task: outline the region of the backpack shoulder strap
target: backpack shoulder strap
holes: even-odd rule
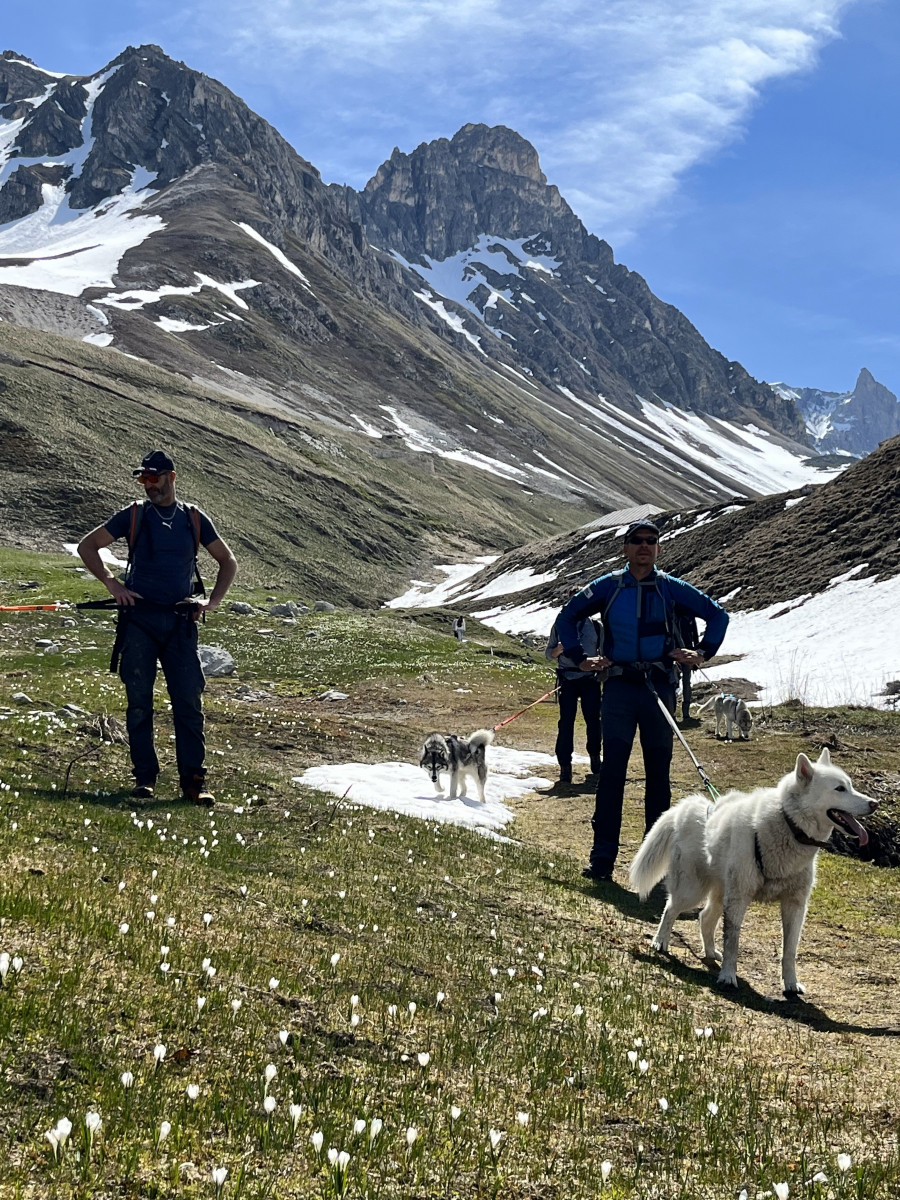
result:
[[[196,505],[186,505],[179,501],[179,503],[189,520],[194,538],[194,574],[195,578],[194,595],[206,596],[206,590],[199,570],[198,557],[201,542],[200,525],[200,513]]]
[[[609,600],[603,609],[600,618],[603,625],[606,626],[607,618],[609,612],[619,593],[625,587],[625,580],[626,570],[624,569],[614,573],[617,577],[617,581],[616,586]]]
[[[128,552],[125,571],[126,582],[130,581],[131,573],[133,568],[135,547],[143,525],[146,501],[133,501],[131,508],[131,517],[129,531],[127,536]]]

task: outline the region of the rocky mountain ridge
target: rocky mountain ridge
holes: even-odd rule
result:
[[[354,524],[391,527],[390,571],[379,568],[373,598],[389,596],[387,576],[398,578],[437,554],[449,528],[482,550],[505,551],[518,542],[632,503],[703,505],[737,493],[749,497],[822,478],[792,407],[711,350],[678,312],[653,299],[641,278],[614,264],[611,249],[584,230],[556,190],[545,184],[534,149],[511,131],[472,125],[425,155],[386,166],[363,195],[324,186],[317,171],[223,85],[168,58],[157,46],[130,48],[92,77],[56,76],[8,51],[0,57],[0,316],[10,326],[92,342],[77,369],[99,397],[132,372],[128,355],[164,372],[174,396],[185,378],[211,398],[202,405],[211,432],[227,415],[311,449],[329,469],[313,473],[341,524],[340,486],[354,491]],[[422,281],[427,256],[467,243],[484,223],[499,224],[464,271],[474,283],[455,301]],[[19,424],[13,363],[0,414]],[[436,200],[451,163],[460,181],[442,214]],[[396,204],[424,213],[392,247],[406,226],[392,217]],[[393,479],[416,481],[398,515]],[[292,497],[291,511],[302,524],[303,496]],[[286,486],[297,487],[305,472],[291,468]],[[378,541],[364,538],[366,554],[378,557]],[[177,429],[167,417],[160,426],[164,438]],[[506,519],[486,518],[491,503]],[[328,528],[325,504],[316,523]]]
[[[820,453],[850,454],[859,457],[871,452],[884,440],[900,434],[900,401],[864,367],[860,372],[854,387],[850,392],[830,392],[815,388],[798,388],[778,383],[772,384],[772,389],[787,399],[793,400],[803,417],[813,442]]]
[[[512,129],[469,124],[453,136],[421,145],[409,155],[396,149],[361,192],[337,187],[351,218],[361,223],[369,240],[411,266],[429,288],[453,304],[469,332],[483,346],[493,338],[514,345],[518,364],[547,385],[608,395],[616,404],[638,411],[638,396],[736,421],[760,420],[778,432],[802,441],[806,431],[792,403],[751,378],[742,366],[711,349],[681,312],[655,297],[642,277],[615,262],[611,246],[586,230],[554,185],[548,185],[533,147]]]

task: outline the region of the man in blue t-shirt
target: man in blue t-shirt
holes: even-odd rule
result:
[[[610,880],[618,852],[626,774],[635,734],[639,733],[645,771],[645,834],[671,802],[670,768],[674,733],[659,704],[675,713],[675,664],[696,668],[718,651],[728,624],[728,614],[716,602],[684,580],[657,571],[660,528],[650,520],[636,521],[625,530],[623,547],[627,569],[598,577],[577,593],[561,610],[554,625],[565,656],[583,672],[608,671],[601,704],[604,747],[593,820],[593,844],[584,875],[595,880]],[[705,633],[694,650],[679,645],[675,623],[675,609],[705,621]],[[601,651],[589,655],[579,636],[582,621],[599,612],[605,625]]]
[[[132,475],[144,486],[145,500],[137,511],[129,504],[84,537],[77,550],[88,569],[106,586],[119,608],[120,675],[125,685],[127,698],[126,722],[135,783],[132,796],[152,799],[160,767],[153,738],[153,692],[158,662],[162,668],[172,707],[178,773],[185,799],[211,807],[215,800],[206,785],[204,727],[202,697],[205,682],[199,659],[197,621],[203,611],[212,612],[219,605],[237,573],[235,558],[205,513],[191,509],[176,499],[174,462],[166,452],[157,450],[147,455]],[[198,540],[219,565],[215,584],[208,599],[194,596]],[[110,574],[99,553],[119,538],[131,538],[134,529],[134,544],[129,547],[129,566],[123,583]]]

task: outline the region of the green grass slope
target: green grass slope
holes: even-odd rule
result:
[[[780,1004],[746,985],[734,999],[717,996],[703,967],[650,956],[644,947],[647,916],[620,888],[596,893],[580,877],[575,837],[582,838],[590,797],[567,793],[526,800],[508,841],[356,807],[291,782],[309,762],[410,758],[425,729],[497,721],[546,689],[546,665],[523,647],[475,624],[461,647],[443,630],[394,614],[316,614],[263,635],[261,618],[221,614],[202,636],[235,652],[240,678],[209,681],[206,708],[218,804],[212,812],[183,806],[164,783],[159,799],[139,809],[126,797],[126,748],[97,736],[122,716],[121,686],[105,670],[112,630],[106,614],[0,614],[0,1197],[589,1197],[718,1197],[737,1193],[882,1198],[897,1194],[895,1007],[884,990],[872,1022],[866,985],[845,961],[827,971],[850,976],[852,1014],[838,1021],[814,1006]],[[813,919],[828,926],[828,956],[860,936],[878,910],[882,937],[896,939],[898,904],[872,867],[824,856]],[[76,598],[83,589],[70,564],[57,557],[0,551],[0,603]],[[716,777],[740,781],[808,741],[784,728],[745,747],[701,749]],[[503,733],[515,745],[551,744],[554,710],[543,704]],[[760,959],[748,936],[747,969],[775,977],[769,939]],[[315,700],[322,687],[338,684],[352,693],[345,706]],[[72,1124],[66,1141],[47,1137],[63,1117]],[[169,724],[163,704],[158,733],[165,759]],[[679,785],[691,786],[689,765],[678,763]],[[60,649],[41,654],[44,637]]]
[[[512,487],[492,474],[422,454],[387,452],[339,426],[325,426],[281,410],[277,413],[136,359],[64,338],[4,325],[0,353],[0,542],[48,549],[76,539],[138,493],[129,473],[151,447],[167,446],[179,467],[179,494],[207,510],[237,555],[245,582],[290,588],[307,599],[327,598],[339,604],[368,604],[395,594],[437,552],[483,553],[485,547],[510,548],[551,524],[569,524],[586,518],[590,509]]]

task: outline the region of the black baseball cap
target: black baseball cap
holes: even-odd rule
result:
[[[149,453],[143,458],[141,466],[132,470],[135,478],[144,473],[161,473],[175,471],[175,466],[173,460],[167,453],[161,450],[156,450]]]
[[[640,520],[631,523],[627,528],[624,535],[624,542],[629,542],[633,534],[641,530],[648,530],[653,533],[658,537],[660,536],[660,529],[652,520]]]

